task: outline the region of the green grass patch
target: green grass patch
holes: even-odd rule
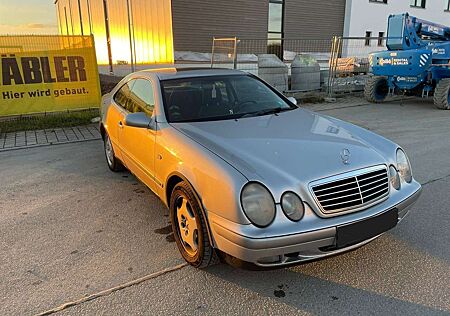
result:
[[[90,124],[92,119],[99,116],[99,109],[89,109],[89,110],[62,112],[31,115],[30,115],[7,118],[0,118],[0,133],[4,133],[21,131],[49,129],[67,127],[71,127]]]

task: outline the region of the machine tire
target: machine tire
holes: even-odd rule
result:
[[[181,181],[173,189],[170,200],[170,217],[172,228],[177,246],[182,256],[187,263],[197,268],[205,268],[220,262],[215,250],[212,245],[208,235],[206,220],[203,215],[202,207],[193,190],[187,182]],[[194,249],[185,241],[190,233],[194,236],[191,242],[197,240]],[[193,226],[194,222],[197,233],[194,235],[194,231],[186,233],[185,230],[189,231],[189,225]],[[184,213],[184,227],[180,222],[180,218],[183,218]],[[181,237],[183,233],[186,237]]]
[[[434,92],[434,102],[435,106],[439,109],[446,110],[450,110],[450,78],[445,78],[447,79],[441,79],[437,85]]]
[[[369,78],[365,86],[364,91],[364,95],[367,101],[371,102],[372,103],[379,103],[383,102],[386,98],[388,94],[389,91],[387,82],[387,78],[382,76],[374,76]]]

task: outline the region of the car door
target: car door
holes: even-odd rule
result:
[[[144,183],[153,190],[157,190],[154,176],[154,167],[155,143],[156,131],[148,128],[140,128],[122,125],[119,138],[122,150],[122,155],[125,165]],[[128,113],[144,112],[150,119],[153,115],[154,105],[154,90],[151,82],[146,79],[141,78],[133,80],[131,91],[128,98],[126,109]]]
[[[117,158],[123,161],[122,152],[122,148],[121,144],[119,140],[119,134],[122,128],[125,117],[127,113],[126,109],[130,94],[133,82],[129,81],[122,86],[112,97],[111,102],[111,106],[109,106],[106,115],[106,128],[112,144],[114,152]]]

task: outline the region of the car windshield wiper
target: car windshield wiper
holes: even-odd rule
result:
[[[248,113],[243,114],[238,117],[239,118],[249,117],[254,116],[261,116],[271,114],[276,114],[286,110],[290,110],[290,108],[286,108],[278,107],[276,108],[266,109]]]

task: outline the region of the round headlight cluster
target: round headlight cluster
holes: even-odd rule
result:
[[[391,185],[394,189],[399,190],[400,188],[400,177],[398,172],[395,167],[391,165],[389,169],[389,176]]]
[[[411,183],[412,179],[412,175],[411,166],[408,158],[403,150],[399,148],[396,153],[396,168],[392,165],[390,166],[389,171],[390,182],[392,187],[397,190],[399,190],[403,181],[407,183]]]
[[[241,201],[243,210],[245,214],[251,222],[255,225],[259,227],[265,227],[272,223],[275,217],[276,209],[275,202],[270,192],[264,186],[260,184],[255,182],[251,182],[246,185],[243,189],[241,193]]]
[[[304,206],[303,202],[298,195],[292,192],[288,192],[284,193],[281,199],[281,203],[282,209],[284,213],[290,220],[294,221],[298,221],[302,219],[304,214],[305,209]]]
[[[402,179],[409,184],[412,180],[412,175],[410,163],[408,158],[404,152],[403,150],[399,149],[398,148],[396,157],[397,161],[397,168],[401,178]]]
[[[266,227],[272,223],[276,215],[276,205],[273,196],[265,186],[256,182],[250,182],[243,187],[241,194],[241,202],[243,210],[245,214],[252,224],[259,227]],[[297,194],[293,192],[285,192],[281,198],[281,207],[286,217],[292,221],[296,222],[301,220],[303,218],[305,211],[305,207],[303,202]]]

